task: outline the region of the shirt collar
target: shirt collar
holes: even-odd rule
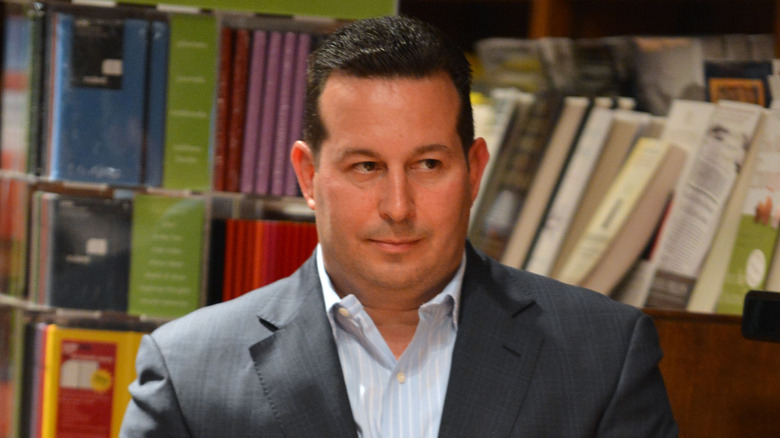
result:
[[[452,309],[452,319],[454,328],[457,330],[461,291],[465,271],[466,259],[465,249],[458,269],[452,278],[439,294],[423,305],[444,303],[446,299],[451,299],[453,304]],[[316,263],[324,299],[325,309],[335,336],[336,325],[332,315],[335,306],[339,304],[342,299],[338,296],[324,267],[324,261],[321,246],[318,244],[316,248]]]

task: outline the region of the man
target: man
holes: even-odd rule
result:
[[[449,437],[487,437],[674,436],[677,432],[658,365],[661,354],[652,320],[637,310],[614,302],[602,295],[497,264],[465,242],[470,208],[477,193],[488,155],[483,139],[474,139],[469,93],[471,72],[463,54],[438,32],[412,19],[388,17],[356,22],[337,32],[310,59],[304,141],[295,143],[291,157],[305,199],[315,214],[320,244],[312,257],[293,276],[224,304],[202,309],[171,323],[144,338],[137,360],[138,379],[130,388],[133,397],[123,423],[122,436]]]

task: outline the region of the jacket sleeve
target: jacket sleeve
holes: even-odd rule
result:
[[[121,438],[154,437],[187,437],[191,436],[185,423],[175,391],[163,356],[155,340],[149,335],[144,335],[136,359],[136,380],[128,387],[132,398],[127,408],[119,434]]]
[[[648,315],[641,314],[636,321],[626,354],[619,379],[611,400],[599,424],[598,437],[674,437],[678,436],[678,430],[658,364],[662,356],[659,344],[658,335],[652,320]]]

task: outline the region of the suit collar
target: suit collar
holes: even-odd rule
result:
[[[263,327],[261,339],[249,349],[257,372],[269,403],[273,408],[286,437],[334,436],[345,437],[356,437],[356,430],[331,329],[326,316],[313,256],[290,278],[272,289],[267,288],[261,292],[268,291],[269,296],[263,300],[257,315]]]
[[[471,436],[508,436],[515,421],[532,378],[543,338],[533,327],[540,311],[532,296],[518,280],[516,271],[510,271],[467,245],[467,267],[462,294],[463,303],[458,334],[453,355],[450,377],[440,429],[440,437]]]

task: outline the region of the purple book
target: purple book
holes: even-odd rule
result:
[[[296,58],[297,40],[297,34],[292,32],[285,32],[283,41],[282,60],[277,111],[277,121],[273,153],[273,162],[271,172],[271,181],[270,194],[274,196],[280,196],[284,195],[285,170],[289,161],[289,150],[288,146],[290,130],[291,109]]]
[[[306,80],[307,60],[311,45],[311,34],[301,33],[298,37],[294,75],[290,125],[287,156],[293,143],[302,138],[303,112],[306,90]],[[297,179],[289,159],[285,166],[285,177],[284,196],[298,196],[298,190]]]
[[[283,36],[281,32],[270,32],[269,43],[267,53],[265,79],[261,110],[261,121],[256,162],[255,183],[255,194],[265,195],[269,194],[270,184],[270,175],[273,156],[274,138],[276,123],[277,100],[279,92],[279,78],[281,70],[281,56]]]
[[[250,72],[246,112],[246,123],[244,135],[244,143],[241,172],[240,191],[249,194],[254,192],[255,171],[258,148],[259,128],[261,124],[261,108],[266,65],[267,32],[263,30],[257,30],[253,32]]]

